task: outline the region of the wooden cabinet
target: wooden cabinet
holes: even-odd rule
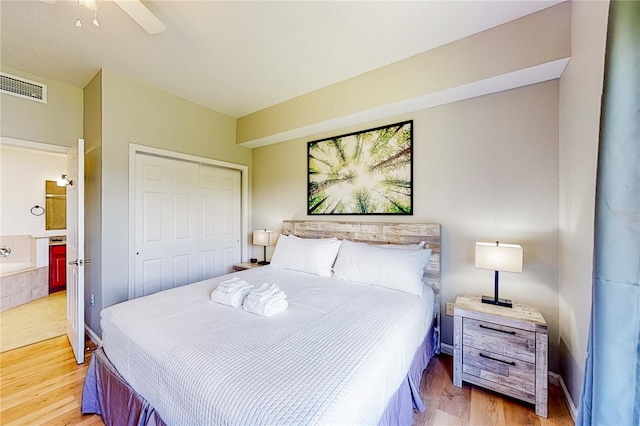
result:
[[[515,303],[512,308],[483,304],[480,296],[465,296],[457,297],[454,309],[454,386],[462,387],[462,381],[475,384],[535,405],[536,414],[547,418],[548,372],[548,343],[547,324],[537,308]]]
[[[66,289],[66,247],[65,243],[60,245],[51,245],[49,248],[49,293],[52,293]]]

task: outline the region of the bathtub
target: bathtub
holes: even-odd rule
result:
[[[0,263],[0,312],[13,308],[39,298],[47,296],[49,291],[48,286],[49,267],[37,267],[33,262],[27,261],[11,262]]]
[[[22,261],[20,262],[0,263],[0,278],[19,273],[23,271],[27,271],[35,269],[35,264],[30,261]]]
[[[11,254],[6,257],[0,257],[0,312],[48,295],[49,291],[48,284],[49,279],[48,250],[49,239],[47,237],[37,238],[26,235],[11,235],[7,236],[0,236],[0,245],[11,249]]]

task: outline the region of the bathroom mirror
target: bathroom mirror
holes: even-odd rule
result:
[[[61,230],[66,229],[66,186],[57,186],[57,181],[45,180],[45,191],[46,201],[45,208],[46,230]]]

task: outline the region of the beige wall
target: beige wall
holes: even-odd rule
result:
[[[282,220],[313,218],[306,215],[307,185],[307,141],[409,119],[414,119],[414,215],[410,217],[375,217],[339,216],[336,220],[363,219],[374,221],[437,222],[442,223],[443,235],[442,292],[443,302],[453,302],[460,293],[493,294],[493,272],[474,269],[474,242],[479,241],[499,241],[522,244],[525,254],[523,274],[502,273],[501,296],[540,307],[549,324],[550,350],[550,370],[558,371],[559,325],[558,320],[558,90],[557,80],[368,123],[365,127],[351,128],[254,149],[253,154],[253,228],[279,229]],[[452,344],[452,318],[443,316],[443,342]]]
[[[278,228],[282,219],[306,217],[306,141],[406,119],[415,119],[414,216],[397,218],[401,221],[435,221],[443,224],[443,301],[454,301],[456,293],[492,293],[491,276],[473,267],[473,243],[478,239],[521,243],[525,250],[524,274],[502,274],[501,295],[540,306],[550,325],[551,371],[560,371],[575,402],[579,394],[585,360],[591,296],[591,269],[595,175],[603,56],[608,2],[574,2],[571,6],[571,61],[561,80],[482,97],[263,148],[252,151],[234,145],[245,141],[449,87],[533,63],[567,55],[567,3],[510,24],[505,28],[526,28],[516,37],[501,27],[373,72],[240,119],[236,138],[236,120],[108,71],[101,73],[83,90],[3,66],[2,71],[48,84],[48,105],[1,94],[1,136],[66,146],[84,134],[87,147],[87,257],[94,259],[87,276],[87,297],[94,292],[97,306],[88,309],[87,322],[99,333],[99,308],[126,299],[128,256],[128,143],[135,143],[248,165],[253,164],[253,227]],[[451,320],[443,315],[444,342],[451,343]]]
[[[92,293],[95,299],[95,306],[102,306],[101,278],[102,274],[102,237],[103,233],[102,222],[102,88],[102,72],[99,72],[84,89],[84,126],[85,148],[85,257],[93,262],[85,268],[85,307],[86,315],[85,322],[91,325],[100,323],[99,309],[91,306],[90,302]]]
[[[83,135],[83,93],[81,89],[57,82],[53,80],[11,68],[3,66],[1,71],[37,82],[46,84],[48,92],[48,103],[45,104],[5,94],[0,94],[1,109],[2,113],[0,122],[1,136],[35,142],[64,146],[69,146]]]
[[[287,131],[293,130],[418,97],[492,77],[553,61],[570,56],[570,8],[568,3],[563,3],[539,12],[395,63],[257,112],[238,119],[238,144]]]
[[[600,99],[602,92],[605,40],[608,11],[608,1],[589,2],[575,0],[572,4],[571,32],[572,40],[572,58],[560,80],[560,203],[559,217],[560,237],[559,301],[560,311],[560,371],[574,402],[578,401],[584,372],[590,315],[591,301],[596,169],[599,133]]]
[[[101,200],[94,199],[89,209],[97,209],[96,204],[101,201],[101,241],[95,243],[100,245],[102,257],[100,284],[95,283],[101,292],[101,303],[93,308],[94,311],[128,299],[129,235],[129,144],[134,143],[244,165],[251,166],[251,150],[235,145],[235,119],[169,94],[160,90],[132,80],[108,70],[101,70],[101,152],[100,156],[101,180]],[[93,321],[89,324],[95,331],[100,332],[98,323]],[[87,146],[95,146],[95,142],[88,139]],[[88,136],[93,131],[85,127],[85,132]],[[91,126],[98,126],[95,121]],[[88,316],[94,318],[93,312]]]

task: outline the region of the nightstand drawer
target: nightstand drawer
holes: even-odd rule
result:
[[[535,363],[535,333],[528,331],[516,328],[504,326],[485,321],[481,321],[469,318],[463,318],[463,345],[490,352],[530,363]]]
[[[516,389],[535,399],[535,364],[523,361],[487,351],[467,346],[463,346],[463,373],[469,374],[494,383]]]

